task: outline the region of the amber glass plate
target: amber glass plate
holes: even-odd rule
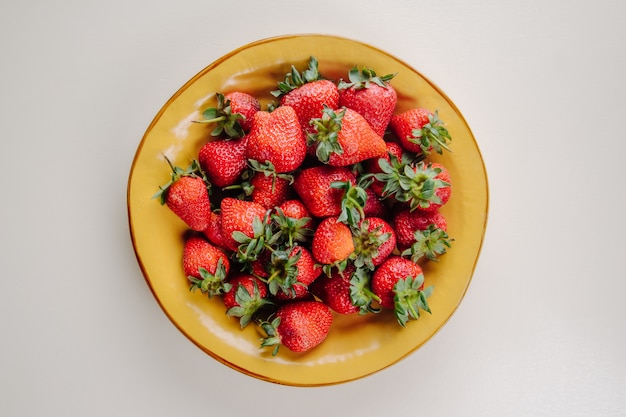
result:
[[[163,311],[181,332],[207,354],[238,371],[266,381],[293,386],[317,386],[341,383],[364,377],[396,363],[415,351],[435,334],[451,317],[467,291],[478,259],[486,227],[488,207],[488,188],[486,172],[475,138],[459,110],[440,89],[409,65],[381,50],[355,40],[323,35],[294,35],[261,40],[244,46],[222,57],[205,68],[180,88],[161,109],[145,132],[131,167],[127,191],[130,232],[136,255],[146,281]],[[321,74],[332,79],[347,78],[348,70],[356,65],[372,68],[379,74],[398,73],[392,82],[399,95],[397,112],[418,106],[437,110],[452,136],[452,152],[433,159],[445,163],[453,180],[453,196],[443,210],[448,220],[449,234],[454,240],[452,248],[438,263],[431,263],[425,269],[426,281],[436,287],[429,301],[432,312],[401,328],[391,314],[363,316],[336,316],[329,336],[325,342],[308,353],[295,354],[282,347],[275,358],[269,350],[260,348],[260,332],[252,325],[240,331],[237,321],[226,316],[224,307],[218,298],[209,299],[198,291],[190,292],[181,265],[181,258],[185,225],[168,210],[152,198],[158,187],[169,179],[170,169],[162,156],[166,155],[177,165],[185,167],[208,138],[209,127],[194,122],[206,107],[216,105],[215,93],[225,93],[235,90],[245,91],[260,97],[264,108],[274,99],[270,94],[294,63],[299,70],[305,69],[310,56],[317,57]]]

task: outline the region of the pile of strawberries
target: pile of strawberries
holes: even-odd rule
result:
[[[192,229],[186,236],[181,264],[192,289],[223,300],[226,314],[238,320],[242,328],[252,323],[262,331],[261,347],[274,346],[274,356],[281,345],[295,352],[304,352],[324,342],[330,330],[334,314],[376,314],[386,310],[393,311],[400,326],[420,317],[420,311],[430,312],[427,301],[434,288],[424,286],[423,262],[434,261],[452,246],[440,208],[451,198],[451,180],[443,164],[428,161],[430,153],[447,151],[451,137],[437,113],[423,107],[396,113],[397,93],[390,83],[396,74],[378,76],[371,68],[350,69],[347,80],[332,81],[321,76],[316,58],[311,56],[307,68],[300,73],[294,66],[271,94],[277,99],[262,111],[259,99],[243,91],[216,94],[217,106],[206,109],[198,122],[213,127],[209,137],[187,169],[172,165],[171,179],[154,195]]]

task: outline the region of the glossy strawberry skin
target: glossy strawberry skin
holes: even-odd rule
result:
[[[306,156],[306,141],[298,120],[296,113],[291,106],[281,106],[272,112],[260,111],[255,114],[248,137],[248,142],[246,150],[246,158],[252,159],[264,164],[270,162],[278,173],[285,173],[293,171],[301,165]]]
[[[381,218],[377,217],[368,217],[366,219],[369,232],[381,236],[387,234],[389,237],[377,247],[378,254],[372,259],[374,266],[378,266],[388,258],[396,247],[396,232],[388,222]]]
[[[396,233],[397,241],[399,248],[403,249],[409,247],[415,241],[414,236],[416,230],[426,230],[431,224],[444,231],[447,231],[447,222],[445,216],[438,211],[425,212],[418,210],[411,211],[407,208],[396,213],[393,218],[393,227]]]
[[[419,265],[408,259],[393,255],[383,262],[375,271],[372,277],[371,284],[371,289],[380,299],[379,303],[383,308],[394,309],[394,293],[393,289],[396,283],[400,280],[409,277],[416,277],[423,273],[422,269]]]
[[[230,265],[227,255],[219,248],[201,237],[193,236],[186,240],[183,249],[183,267],[185,275],[189,277],[201,278],[198,268],[203,268],[212,274],[216,274],[217,264],[220,259],[227,275],[229,271]]]
[[[350,170],[345,167],[335,167],[324,165],[320,165],[304,169],[296,175],[293,186],[297,193],[309,212],[314,216],[319,217],[337,216],[341,211],[342,190],[330,187],[332,182],[339,181],[349,181],[356,186],[356,177]]]
[[[261,108],[259,100],[250,94],[243,92],[235,91],[224,95],[226,99],[230,100],[231,112],[244,116],[244,119],[239,121],[245,132],[250,130],[252,124],[252,120],[254,116]]]
[[[214,140],[203,145],[198,154],[198,161],[210,182],[215,186],[220,187],[225,187],[235,184],[248,164],[245,155],[247,143],[247,137],[242,139],[224,140]]]
[[[307,300],[305,301],[297,301],[286,304],[278,309],[275,316],[281,319],[277,329],[281,344],[294,352],[305,352],[319,345],[326,339],[333,321],[332,313],[329,307],[320,302]]]
[[[372,83],[366,88],[358,88],[352,87],[340,90],[339,107],[345,106],[361,114],[370,125],[376,134],[382,137],[385,133],[386,129],[395,110],[397,102],[397,93],[391,85],[386,82],[386,88]]]
[[[238,200],[238,199],[227,197],[222,200],[220,205],[221,209],[222,231],[226,247],[231,250],[237,250],[239,244],[232,236],[233,232],[238,231],[249,237],[254,237],[254,232],[252,227],[253,219],[257,216],[260,220],[264,220],[267,209],[259,204],[251,201]]]
[[[325,105],[336,110],[339,100],[339,92],[337,86],[332,81],[326,80],[319,80],[306,83],[281,97],[280,106],[291,106],[295,111],[302,129],[307,130],[309,126],[309,121],[313,118],[321,117],[322,111]]]
[[[208,193],[205,182],[202,178],[193,176],[183,176],[172,183],[167,192],[165,203],[171,211],[187,224],[187,226],[196,231],[202,231],[208,227],[211,216],[211,206]]]
[[[249,182],[254,187],[251,196],[252,200],[268,209],[272,209],[275,207],[280,205],[292,197],[292,188],[289,180],[281,177],[275,177],[271,175],[266,175],[260,172],[256,172]]]
[[[312,241],[312,253],[314,258],[318,263],[328,265],[345,260],[354,252],[354,244],[352,238],[352,233],[346,225],[337,221],[337,217],[328,217],[321,221],[314,233]]]
[[[311,215],[305,205],[301,200],[297,199],[291,199],[284,202],[278,206],[281,211],[288,217],[298,220],[299,219],[308,218],[311,220],[306,223],[304,227],[311,229],[313,228],[313,220],[311,217]]]
[[[313,282],[309,288],[311,293],[317,297],[334,311],[340,314],[347,315],[357,313],[361,310],[356,306],[352,302],[350,295],[351,289],[350,278],[354,268],[348,267],[342,274],[335,270],[330,277],[323,276]]]

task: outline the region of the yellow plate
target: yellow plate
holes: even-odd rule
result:
[[[487,176],[481,155],[472,133],[460,112],[446,95],[431,82],[410,66],[381,50],[353,40],[323,35],[294,35],[261,40],[242,47],[215,61],[182,86],[162,108],[148,128],[137,150],[130,173],[127,192],[130,231],[137,258],[146,280],[157,301],[174,325],[197,346],[217,360],[241,372],[266,381],[293,386],[317,386],[341,383],[364,377],[396,363],[417,349],[437,332],[453,314],[466,292],[480,252],[487,220],[488,202]],[[431,263],[425,269],[426,282],[436,287],[429,302],[433,315],[424,314],[401,329],[392,314],[361,316],[336,316],[329,336],[323,344],[305,354],[294,354],[283,347],[275,358],[269,350],[260,349],[260,334],[254,325],[240,331],[237,321],[226,316],[224,307],[218,298],[209,299],[198,291],[191,294],[182,270],[181,261],[185,225],[168,210],[152,198],[158,187],[169,179],[170,170],[162,155],[167,155],[176,165],[186,166],[207,139],[210,128],[193,122],[205,108],[216,104],[215,93],[226,93],[235,90],[246,91],[260,98],[264,107],[273,100],[270,94],[294,63],[300,71],[305,68],[311,55],[317,57],[321,74],[330,79],[347,78],[348,70],[356,65],[372,68],[380,75],[398,73],[392,82],[398,93],[398,112],[417,106],[438,110],[452,137],[452,152],[438,158],[449,169],[453,183],[453,195],[443,211],[447,218],[449,235],[455,239],[451,250],[437,263]]]

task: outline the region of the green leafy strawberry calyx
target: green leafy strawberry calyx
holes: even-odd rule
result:
[[[313,234],[313,230],[306,227],[312,219],[309,217],[305,217],[297,219],[287,216],[280,207],[276,207],[271,217],[273,223],[277,229],[276,233],[280,242],[282,242],[288,247],[293,247],[298,242],[306,242]]]
[[[211,136],[218,137],[224,134],[229,138],[239,138],[243,137],[245,133],[240,122],[246,119],[242,114],[232,112],[231,104],[230,100],[225,98],[223,94],[217,92],[217,106],[208,108],[203,111],[201,120],[195,120],[194,123],[209,124],[216,124],[215,128],[211,131]]]
[[[397,75],[397,73],[393,74],[387,74],[383,76],[378,76],[373,69],[364,67],[360,71],[356,65],[348,72],[349,83],[341,79],[338,84],[338,89],[341,90],[352,88],[357,89],[369,88],[372,83],[384,88],[387,88],[387,83]]]
[[[334,110],[328,106],[324,106],[322,113],[322,117],[318,118],[314,118],[310,120],[309,124],[314,127],[314,132],[307,132],[307,146],[315,146],[315,152],[319,161],[323,163],[328,163],[332,154],[343,154],[343,149],[341,145],[338,141],[338,135],[342,128],[342,122],[346,109],[344,108],[338,111]]]
[[[272,352],[272,356],[276,356],[279,350],[281,343],[281,338],[277,330],[279,325],[280,325],[281,319],[280,317],[274,317],[272,320],[270,316],[271,321],[267,320],[263,320],[259,322],[259,325],[265,334],[265,335],[261,340],[261,348],[266,347],[274,347]]]
[[[407,138],[409,142],[412,142],[419,145],[424,155],[430,155],[431,149],[439,154],[443,154],[443,150],[451,151],[447,144],[451,141],[451,136],[441,120],[438,116],[438,112],[436,110],[434,113],[428,116],[428,123],[421,128],[412,130],[411,137]]]
[[[431,223],[426,230],[416,230],[414,234],[414,241],[412,245],[401,253],[401,256],[410,258],[413,262],[418,262],[425,258],[432,261],[438,261],[439,256],[446,253],[447,249],[451,248],[451,244],[454,240],[449,237],[446,231]]]
[[[351,257],[356,268],[365,268],[372,271],[376,268],[373,263],[373,259],[379,254],[379,247],[391,237],[391,232],[381,233],[382,226],[379,226],[369,231],[369,220],[365,219],[358,227],[353,227],[352,230],[353,240],[355,249]]]
[[[383,309],[373,306],[373,302],[380,302],[380,298],[375,294],[372,291],[370,286],[371,276],[369,272],[361,268],[356,268],[351,277],[350,278],[350,299],[353,305],[359,307],[359,314],[361,315],[369,313],[380,313]]]
[[[285,75],[284,80],[278,83],[278,89],[270,92],[273,96],[278,98],[307,83],[323,79],[319,72],[317,59],[313,56],[310,56],[308,64],[308,68],[300,73],[293,64],[291,67],[291,71]]]
[[[269,291],[273,296],[281,292],[293,297],[295,294],[294,285],[300,285],[297,280],[299,270],[297,264],[301,256],[301,250],[294,254],[295,248],[283,250],[276,250],[271,253],[270,260],[267,269],[269,276],[261,279],[267,283]]]
[[[394,314],[399,324],[404,328],[409,320],[417,320],[420,316],[420,309],[429,313],[432,313],[428,305],[427,298],[433,293],[433,286],[430,286],[423,290],[419,289],[423,286],[424,278],[423,273],[413,277],[409,276],[404,279],[400,279],[394,286]]]
[[[243,284],[239,284],[235,291],[235,300],[237,305],[229,308],[226,313],[230,317],[235,317],[239,318],[240,326],[242,328],[246,327],[252,320],[255,314],[262,308],[267,305],[272,304],[267,298],[262,297],[258,286],[255,281],[253,284],[253,291],[251,295]]]
[[[337,220],[351,227],[356,227],[360,224],[361,220],[365,218],[364,208],[366,204],[368,196],[364,188],[358,185],[354,185],[351,181],[335,181],[330,184],[331,188],[343,190],[343,194],[340,206],[341,210]]]
[[[219,258],[214,273],[210,273],[207,269],[200,267],[199,270],[200,278],[189,276],[188,278],[191,283],[190,290],[193,292],[199,290],[203,293],[208,295],[209,298],[228,292],[231,288],[231,284],[225,281],[227,276],[225,268],[221,258]]]

